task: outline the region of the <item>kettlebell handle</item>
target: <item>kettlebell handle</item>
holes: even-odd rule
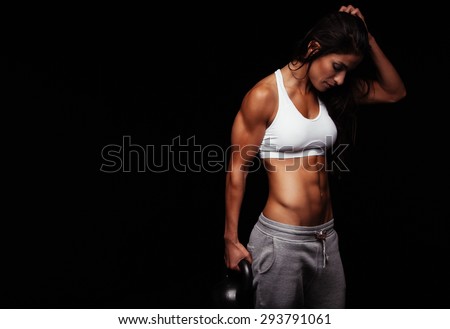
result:
[[[241,274],[243,282],[242,281],[242,286],[246,294],[250,292],[252,289],[253,280],[252,267],[250,263],[246,259],[242,259],[238,264]]]
[[[244,276],[248,276],[251,275],[252,271],[251,265],[246,259],[242,259],[238,264],[238,266],[240,270],[244,275]]]

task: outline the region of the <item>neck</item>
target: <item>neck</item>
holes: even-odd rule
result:
[[[291,62],[284,67],[286,80],[285,83],[286,84],[296,88],[303,94],[308,93],[311,89],[311,84],[309,83],[309,79],[307,73],[308,68],[309,64],[302,65],[301,63],[293,63]]]

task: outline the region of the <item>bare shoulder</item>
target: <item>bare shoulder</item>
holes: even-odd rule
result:
[[[277,95],[276,81],[274,75],[269,75],[258,82],[247,92],[242,101],[240,109],[237,114],[232,129],[232,145],[249,145],[253,146],[260,145],[264,135],[265,130],[276,108],[278,102]]]
[[[241,111],[244,116],[255,116],[266,119],[270,118],[276,107],[278,103],[278,99],[276,81],[274,74],[271,74],[258,82],[250,89],[244,97],[241,106]]]

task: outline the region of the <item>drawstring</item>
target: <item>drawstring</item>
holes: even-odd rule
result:
[[[322,242],[323,256],[323,268],[327,267],[326,266],[327,259],[328,257],[326,253],[326,243],[327,231],[325,231],[321,230],[321,231],[315,233],[315,235],[316,239]]]

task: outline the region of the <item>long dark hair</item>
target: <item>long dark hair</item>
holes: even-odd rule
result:
[[[308,31],[304,37],[297,45],[292,56],[291,63],[301,63],[300,67],[312,62],[318,58],[330,54],[350,54],[362,56],[363,60],[356,69],[346,74],[345,82],[341,85],[321,93],[317,91],[318,95],[327,107],[329,113],[336,125],[338,130],[338,135],[337,144],[351,144],[355,141],[356,121],[356,113],[357,107],[356,96],[361,94],[361,88],[362,84],[366,84],[365,91],[369,92],[370,85],[367,74],[365,74],[364,68],[367,68],[367,55],[369,50],[368,33],[367,29],[363,20],[356,16],[345,12],[334,11],[323,17]],[[309,44],[313,41],[318,42],[320,46],[317,51],[308,53]]]

